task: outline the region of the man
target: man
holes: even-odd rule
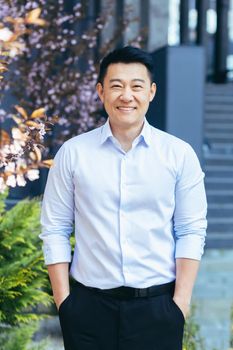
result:
[[[50,170],[43,200],[41,221],[45,260],[47,265],[55,302],[57,306],[66,350],[181,350],[184,323],[188,313],[193,288],[203,250],[206,231],[206,199],[203,181],[204,174],[195,153],[189,144],[148,124],[145,115],[156,92],[156,86],[152,79],[153,63],[150,55],[135,47],[125,47],[109,53],[101,62],[97,88],[98,94],[108,115],[108,119],[104,125],[89,132],[76,136],[65,142],[56,155],[54,165]],[[76,243],[72,259],[69,240],[74,221]],[[70,293],[69,278],[69,264],[72,260],[70,273],[76,284]]]

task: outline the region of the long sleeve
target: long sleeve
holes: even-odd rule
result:
[[[194,151],[190,145],[186,144],[187,147],[180,172],[178,176],[176,187],[175,196],[174,228],[174,230],[176,241],[176,247],[175,258],[187,258],[200,260],[202,255],[205,242],[207,223],[206,217],[207,209],[207,203],[204,185],[204,174],[201,169],[199,161]]]
[[[71,255],[70,236],[73,230],[74,214],[74,189],[71,168],[71,161],[69,152],[66,149],[66,144],[63,144],[55,156],[53,166],[50,168],[42,203],[41,220],[42,231],[39,237],[43,240],[43,250],[46,265],[62,262],[71,262]]]

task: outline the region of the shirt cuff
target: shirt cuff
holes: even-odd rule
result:
[[[63,245],[65,244],[55,245],[52,246],[44,244],[43,247],[43,251],[45,263],[45,265],[47,265],[65,262],[71,263],[71,248],[70,244]]]
[[[205,241],[205,233],[204,231],[202,235],[200,232],[200,236],[198,236],[191,234],[178,239],[177,238],[176,245],[175,258],[187,258],[197,260],[201,260],[202,254],[203,256]]]

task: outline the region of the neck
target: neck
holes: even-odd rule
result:
[[[143,127],[144,121],[143,119],[139,124],[129,126],[129,127],[115,125],[109,121],[111,129],[113,135],[119,142],[124,150],[127,151],[132,147],[132,144],[135,138],[140,134]]]

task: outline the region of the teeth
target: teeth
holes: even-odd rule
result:
[[[134,110],[134,107],[118,107],[118,109],[126,111],[129,111]]]

